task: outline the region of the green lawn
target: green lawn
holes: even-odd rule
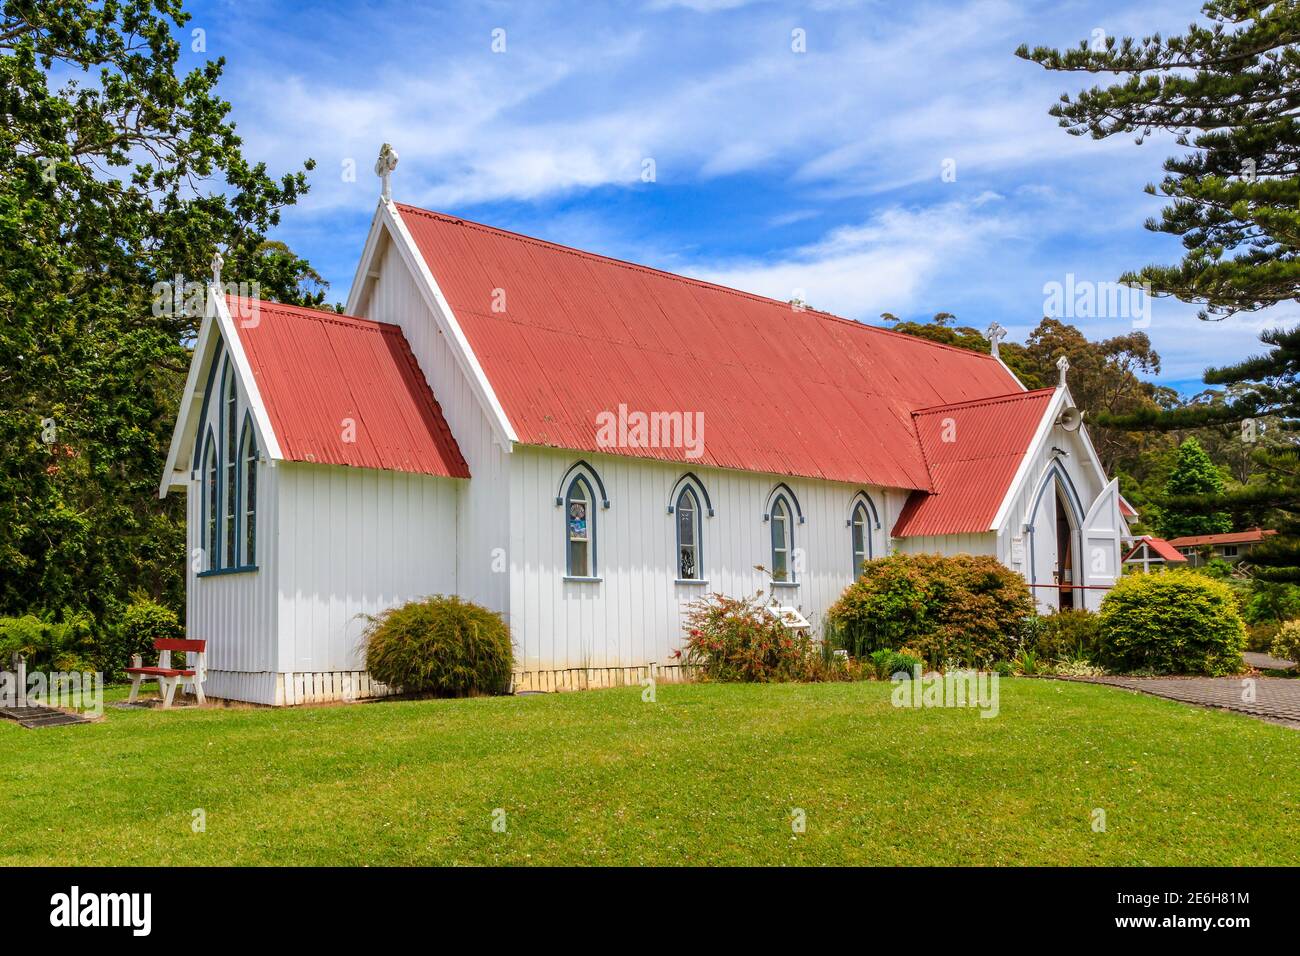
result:
[[[315,708],[151,711],[108,709],[102,723],[31,731],[0,720],[0,864],[1300,864],[1300,731],[1105,687],[1040,680],[1003,680],[1000,716],[982,720],[976,710],[895,710],[888,684],[660,686],[657,703],[642,703],[640,688],[512,698],[382,703]],[[192,809],[206,810],[206,833],[191,832]],[[806,814],[806,832],[791,831],[793,808]],[[1105,833],[1090,826],[1094,807],[1106,811]],[[491,827],[495,808],[505,810],[506,833]]]

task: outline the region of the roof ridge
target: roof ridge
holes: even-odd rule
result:
[[[1000,403],[1021,400],[1031,397],[1037,397],[1056,390],[1055,385],[1043,388],[965,400],[960,402],[948,403],[923,407],[912,410],[911,414],[915,416],[934,413],[941,410]]]
[[[394,203],[398,208],[452,224],[481,230],[585,258],[599,260],[621,267],[662,276],[677,281],[707,287],[730,294],[781,307],[790,304],[769,297],[635,262],[585,250],[479,222],[403,203]],[[901,337],[911,342],[995,361],[991,353],[978,352],[847,318],[814,308],[806,308],[802,310],[817,318],[846,324],[869,332]]]
[[[257,303],[270,311],[283,310],[306,315],[321,321],[364,328],[371,327],[382,333],[401,333],[401,327],[395,323],[385,322],[379,320],[342,313],[331,310],[278,302],[259,298],[238,296],[228,294],[227,298],[246,302]]]

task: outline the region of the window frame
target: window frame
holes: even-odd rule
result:
[[[220,479],[219,456],[213,430],[209,424],[202,446],[200,475],[202,491],[201,505],[202,519],[201,543],[206,558],[204,571],[210,572],[220,567]]]
[[[795,546],[793,524],[794,509],[784,492],[778,492],[772,500],[769,512],[770,532],[769,537],[772,584],[779,586],[794,586],[798,583],[792,560]],[[777,578],[777,552],[784,553],[785,560],[784,577]],[[776,533],[779,512],[783,531],[782,536],[783,548],[777,548]]]
[[[221,473],[226,498],[222,512],[222,540],[225,546],[224,561],[219,565],[230,570],[240,567],[239,541],[240,509],[240,451],[238,429],[238,394],[233,367],[227,357],[223,371],[220,412],[221,444],[223,455]]]
[[[676,568],[676,581],[683,583],[704,583],[702,560],[702,528],[700,499],[691,484],[685,483],[674,501],[674,523],[676,546],[675,558]],[[687,502],[686,509],[692,517],[691,528],[694,540],[690,547],[693,551],[695,570],[694,575],[682,574],[682,513],[684,501]]]
[[[597,532],[596,509],[596,496],[591,483],[583,472],[574,476],[566,488],[563,499],[563,519],[566,579],[585,581],[599,580],[597,573],[597,555],[596,538]],[[579,499],[575,498],[575,489],[580,489],[582,493],[582,500],[586,505],[586,539],[573,538],[570,520],[570,505]],[[579,574],[573,566],[573,544],[578,541],[586,541],[586,567]]]
[[[864,565],[872,559],[870,516],[865,502],[860,497],[854,503],[850,518],[850,538],[853,580],[857,580],[860,576]],[[859,550],[859,535],[861,546]]]
[[[258,467],[260,463],[260,452],[250,412],[246,412],[239,443],[239,480],[241,484],[239,540],[241,548],[241,568],[255,568],[257,564],[257,513]]]

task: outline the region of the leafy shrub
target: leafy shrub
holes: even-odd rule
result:
[[[686,661],[697,668],[701,679],[728,682],[757,682],[803,680],[824,661],[807,632],[791,632],[767,610],[762,599],[762,591],[751,597],[733,598],[716,593],[687,605],[686,624],[687,632]]]
[[[9,668],[14,653],[26,656],[28,672],[43,671],[92,671],[96,669],[93,660],[95,648],[93,618],[84,614],[70,614],[62,621],[40,618],[29,614],[21,617],[0,618],[0,668]]]
[[[1272,645],[1280,630],[1281,624],[1275,621],[1266,621],[1247,625],[1246,651],[1270,653]]]
[[[1027,621],[1023,631],[1027,636],[1025,646],[1035,652],[1040,661],[1057,662],[1100,661],[1103,656],[1100,635],[1100,620],[1097,614],[1081,609],[1069,609],[1046,615],[1035,615]]]
[[[1219,675],[1240,671],[1246,632],[1231,589],[1223,583],[1190,571],[1170,571],[1122,578],[1103,600],[1100,613],[1101,634],[1106,662],[1120,670]]]
[[[139,597],[126,608],[117,624],[101,635],[97,648],[96,657],[99,669],[110,679],[119,676],[128,665],[133,654],[139,654],[148,665],[156,662],[156,653],[153,649],[154,639],[184,638],[184,629],[175,611],[149,598]],[[174,667],[184,661],[183,655],[174,652],[172,658]]]
[[[365,634],[367,669],[372,677],[389,686],[408,693],[462,696],[478,693],[501,693],[509,686],[513,663],[510,630],[499,614],[455,596],[437,595],[397,607],[370,618]]]
[[[932,667],[952,663],[969,667],[985,667],[1012,656],[1017,646],[1022,620],[1033,611],[1033,603],[1023,579],[991,556],[894,555],[866,563],[859,578],[849,586],[828,612],[849,652],[859,657],[883,649],[897,650],[908,644]]]
[[[1300,619],[1287,622],[1281,626],[1270,647],[1270,654],[1274,657],[1300,664]]]

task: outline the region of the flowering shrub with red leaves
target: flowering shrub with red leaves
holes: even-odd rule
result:
[[[835,666],[824,661],[822,654],[807,633],[790,631],[766,610],[761,591],[751,597],[737,599],[714,593],[687,606],[687,640],[685,657],[688,663],[698,668],[698,676],[705,680],[729,682],[756,682],[840,679]]]

